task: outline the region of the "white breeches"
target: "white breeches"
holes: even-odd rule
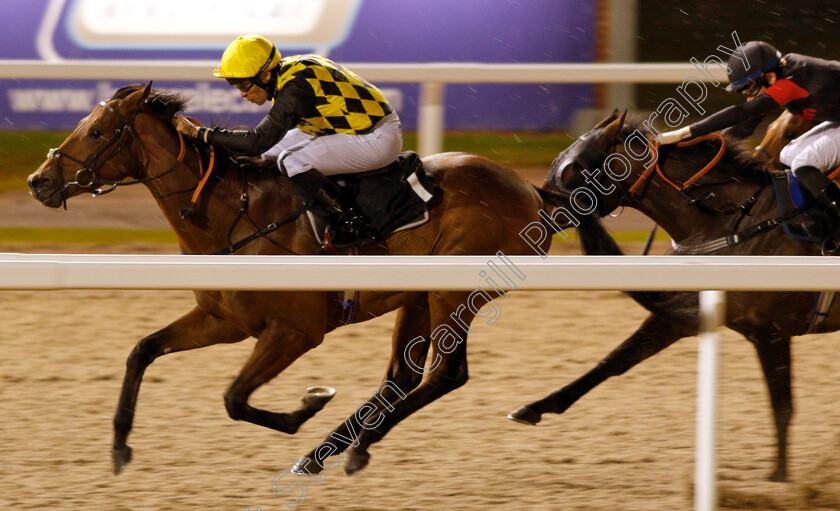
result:
[[[289,178],[313,168],[325,175],[349,174],[378,169],[395,161],[402,148],[403,141],[400,121],[397,113],[393,112],[380,120],[371,132],[364,134],[336,134],[320,136],[313,136],[296,128],[288,132],[280,142],[261,156],[264,158],[277,157],[281,172],[284,167]]]
[[[803,166],[813,166],[825,173],[829,172],[840,165],[840,123],[832,122],[823,122],[792,141],[781,150],[780,161],[794,170]]]

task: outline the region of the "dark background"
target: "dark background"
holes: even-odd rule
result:
[[[742,43],[752,40],[764,40],[775,46],[782,54],[797,53],[833,60],[840,60],[840,0],[789,1],[731,0],[682,1],[652,0],[639,0],[637,35],[637,54],[639,62],[687,62],[692,56],[701,61],[711,54],[722,54],[715,49],[721,44],[733,48],[732,30],[736,31]],[[636,103],[639,110],[652,110],[663,100],[673,95],[676,84],[636,85]],[[723,87],[709,87],[709,97],[703,105],[714,111],[741,100],[723,91]]]

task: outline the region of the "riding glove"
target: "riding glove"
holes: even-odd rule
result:
[[[181,133],[190,138],[203,138],[206,143],[206,128],[201,127],[192,122],[190,119],[183,115],[176,115],[174,121],[175,127],[178,132]]]
[[[689,127],[685,127],[678,130],[662,133],[659,140],[661,146],[662,145],[675,144],[686,138],[691,137],[691,133]]]

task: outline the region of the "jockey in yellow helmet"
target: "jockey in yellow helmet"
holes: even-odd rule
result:
[[[324,218],[341,211],[336,203],[337,193],[325,176],[369,171],[389,165],[396,159],[402,147],[402,133],[399,118],[382,93],[377,88],[350,71],[328,59],[314,55],[296,55],[283,58],[270,41],[260,35],[244,35],[232,42],[224,52],[219,66],[213,73],[238,89],[242,98],[259,105],[271,100],[273,105],[266,117],[252,130],[235,130],[198,128],[181,116],[176,123],[178,131],[235,153],[276,158],[281,172],[288,176],[310,206],[313,213]]]

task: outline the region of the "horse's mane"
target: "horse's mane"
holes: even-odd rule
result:
[[[168,122],[172,121],[176,113],[185,110],[189,99],[181,94],[166,92],[152,89],[146,101],[147,108],[156,115]],[[115,92],[110,100],[119,100],[124,99],[132,93],[145,87],[143,84],[135,84],[122,87]]]
[[[146,108],[167,123],[171,125],[175,115],[185,110],[188,102],[189,98],[181,94],[152,89],[146,101]],[[232,154],[218,147],[217,153],[225,158],[217,157],[219,161],[232,161],[245,171],[258,172],[277,175],[276,160],[264,160],[259,157],[249,157]],[[119,100],[124,99],[132,93],[145,87],[145,84],[132,84],[120,88],[113,95],[111,100]]]
[[[749,178],[759,182],[765,182],[768,176],[767,172],[757,160],[752,157],[752,151],[739,141],[723,133],[726,144],[724,154],[717,166],[724,173],[731,175],[736,175]],[[706,159],[709,160],[715,155],[719,148],[719,144],[715,142],[707,142],[679,148],[680,152],[691,157],[701,153],[708,154]],[[642,125],[644,119],[638,118],[627,118],[619,137],[624,140],[637,130],[648,138],[652,138],[651,132]],[[680,158],[675,153],[676,146],[670,145],[660,147],[659,157]]]

